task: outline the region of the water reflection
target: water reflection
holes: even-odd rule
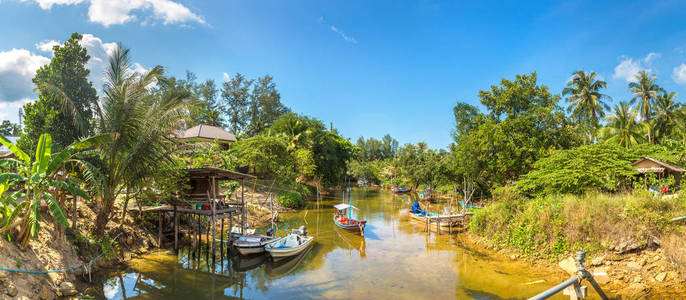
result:
[[[176,255],[167,251],[151,254],[132,261],[129,270],[111,274],[103,280],[97,298],[116,299],[174,299],[277,298],[291,299],[314,298],[362,298],[386,299],[390,297],[410,299],[422,298],[457,299],[478,298],[483,299],[526,298],[559,282],[564,277],[537,272],[527,265],[498,260],[485,253],[467,247],[462,235],[439,235],[432,232],[426,233],[423,226],[409,222],[406,212],[412,200],[408,195],[393,195],[389,193],[353,190],[353,204],[360,209],[357,217],[368,220],[364,236],[336,227],[332,220],[335,205],[342,200],[312,201],[305,210],[281,214],[277,235],[284,235],[292,229],[304,224],[308,227],[309,234],[315,237],[315,243],[306,251],[295,257],[275,262],[265,255],[248,257],[230,256],[213,264],[205,251],[196,256],[187,247]],[[542,278],[546,282],[526,285]]]

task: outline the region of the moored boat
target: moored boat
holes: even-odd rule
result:
[[[435,213],[421,209],[417,200],[416,199],[408,213],[411,220],[415,220],[424,223],[436,224],[437,222],[439,227],[444,228],[457,227],[461,224],[464,219],[466,215],[461,213],[448,215],[443,215]]]
[[[270,254],[275,259],[289,257],[297,255],[306,250],[312,243],[314,238],[307,235],[305,227],[301,226],[300,230],[293,230],[293,232],[282,238],[269,242],[264,246],[264,250]]]
[[[411,190],[405,187],[397,187],[395,186],[391,188],[391,191],[394,193],[407,193]]]
[[[238,250],[241,255],[245,256],[255,254],[264,253],[266,244],[276,239],[272,236],[258,235],[241,235],[233,242],[233,246]]]
[[[352,217],[351,210],[356,208],[350,204],[342,203],[334,206],[336,212],[333,217],[333,222],[339,227],[348,230],[355,231],[359,231],[361,235],[364,235],[364,229],[366,225],[367,221],[365,220],[357,220]]]

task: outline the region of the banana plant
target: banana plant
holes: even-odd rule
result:
[[[45,202],[49,209],[50,213],[58,224],[65,227],[69,226],[66,215],[51,192],[49,188],[65,190],[74,195],[87,199],[88,195],[81,189],[66,181],[58,180],[58,173],[68,161],[78,161],[73,158],[76,154],[101,142],[109,136],[96,136],[76,142],[57,153],[51,153],[52,140],[50,134],[42,134],[39,139],[34,159],[0,134],[0,143],[9,148],[16,158],[11,158],[0,160],[0,165],[12,171],[0,174],[0,199],[2,199],[2,220],[0,220],[0,234],[4,234],[16,226],[21,225],[19,233],[14,240],[25,250],[30,237],[35,237],[39,231],[41,218],[40,211],[41,203]],[[16,191],[5,195],[10,189],[19,189]]]

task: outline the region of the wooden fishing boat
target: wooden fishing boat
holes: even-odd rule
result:
[[[395,186],[391,188],[391,191],[394,193],[407,193],[411,190],[405,187],[395,187]]]
[[[265,249],[265,245],[272,241],[276,239],[276,238],[272,236],[258,235],[241,235],[233,242],[233,246],[237,249],[240,254],[244,256],[256,254],[264,253]]]
[[[430,224],[434,224],[429,226],[435,226],[436,222],[440,228],[453,228],[461,226],[463,219],[464,221],[465,216],[464,214],[442,215],[437,214],[432,212],[426,212],[426,214],[414,213],[416,212],[408,212],[410,219],[419,222],[423,223],[427,223],[427,217]]]
[[[418,221],[427,224],[425,223],[434,224],[438,224],[438,227],[445,228],[457,227],[461,224],[465,217],[465,214],[461,213],[449,215],[442,215],[428,211],[422,209],[418,201],[416,199],[408,213],[410,220]]]
[[[358,186],[362,187],[366,187],[368,184],[369,183],[367,179],[365,178],[360,178],[359,180],[358,178],[357,184],[358,182]]]
[[[339,227],[348,230],[355,231],[359,231],[362,236],[364,233],[364,229],[366,225],[367,221],[365,220],[357,220],[353,218],[352,219],[351,210],[357,208],[349,204],[341,203],[334,206],[336,212],[333,217],[333,222]]]
[[[295,256],[306,250],[313,242],[314,238],[306,235],[306,231],[303,225],[300,230],[293,230],[293,232],[282,238],[269,242],[264,246],[264,250],[270,254],[272,258],[277,259]]]

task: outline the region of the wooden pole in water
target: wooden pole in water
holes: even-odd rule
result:
[[[242,206],[241,211],[241,234],[244,234],[245,220],[246,213],[245,210],[244,188],[244,179],[241,179],[241,202]]]
[[[212,239],[210,240],[212,253],[212,260],[214,264],[215,256],[215,248],[216,226],[216,198],[215,177],[211,177],[211,188],[212,192],[211,207],[212,211],[211,212]]]
[[[177,251],[178,251],[178,216],[177,207],[178,206],[174,205],[174,250]]]
[[[162,217],[163,212],[162,211],[158,211],[158,247],[161,248],[162,248],[162,230],[163,226]]]
[[[224,218],[222,218],[221,220],[221,224],[220,243],[220,253],[221,259],[223,262],[224,254]]]

